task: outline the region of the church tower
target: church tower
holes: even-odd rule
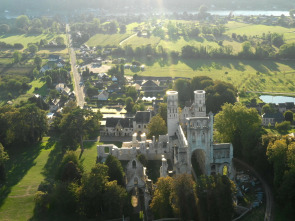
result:
[[[179,124],[178,107],[178,92],[176,91],[169,91],[166,93],[167,97],[167,123],[168,135],[170,136],[174,136],[177,130]]]
[[[194,92],[194,105],[193,103],[194,109],[194,117],[206,117],[206,112],[205,95],[205,91],[203,90],[197,90],[195,91]]]

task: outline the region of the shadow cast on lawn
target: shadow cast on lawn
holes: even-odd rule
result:
[[[60,144],[54,138],[50,138],[45,148],[48,149],[53,148],[49,154],[48,157],[48,159],[43,169],[42,174],[43,175],[45,176],[45,180],[48,179],[54,179],[58,167],[64,155],[65,151]]]
[[[12,187],[18,183],[26,174],[31,167],[35,165],[35,164],[34,160],[39,156],[40,152],[43,147],[41,142],[39,143],[31,146],[27,146],[22,148],[16,147],[10,149],[9,151],[10,159],[13,159],[8,162],[7,169],[7,171],[9,171],[7,174],[6,184],[0,189],[0,207],[3,205],[4,201],[8,196],[11,191]]]

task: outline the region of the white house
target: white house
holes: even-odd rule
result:
[[[61,93],[65,88],[65,84],[64,83],[60,83],[56,85],[55,89],[59,92]]]
[[[109,96],[109,93],[108,92],[104,90],[104,91],[101,92],[97,97],[98,100],[104,101],[108,100]]]

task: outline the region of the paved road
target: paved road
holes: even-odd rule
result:
[[[273,216],[274,202],[272,193],[270,188],[268,185],[260,175],[249,165],[242,161],[238,159],[234,158],[234,162],[235,162],[250,170],[260,181],[262,183],[264,191],[265,191],[266,199],[266,207],[264,221],[273,221]]]
[[[71,39],[70,34],[70,28],[68,24],[67,23],[66,28],[67,36],[69,44],[69,53],[70,57],[71,67],[73,74],[74,86],[74,90],[76,95],[77,105],[83,108],[85,100],[84,102],[85,95],[84,92],[84,86],[82,85],[80,85],[81,79],[81,77],[78,72],[76,65],[76,56],[74,48],[73,48]]]

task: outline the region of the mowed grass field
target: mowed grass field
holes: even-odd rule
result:
[[[47,164],[48,166],[48,161],[51,151],[54,150],[56,143],[54,142],[49,142],[48,138],[44,138],[42,142],[31,147],[21,148],[20,146],[18,151],[15,150],[11,153],[10,151],[10,160],[7,167],[9,171],[7,175],[7,181],[5,186],[0,189],[0,214],[1,220],[9,221],[20,220],[29,220],[33,215],[34,205],[35,207],[34,199],[34,195],[38,187],[41,182],[45,177],[45,168]]]
[[[161,46],[169,50],[181,51],[181,48],[186,45],[197,46],[201,45],[211,47],[221,47],[218,45],[218,41],[222,40],[224,45],[231,45],[233,48],[233,52],[236,53],[240,52],[242,49],[242,42],[238,42],[231,39],[232,32],[238,35],[256,36],[256,35],[260,36],[264,33],[275,33],[283,34],[286,42],[287,43],[295,42],[295,28],[287,28],[279,26],[274,26],[260,25],[241,23],[243,22],[230,21],[225,25],[226,29],[224,36],[215,38],[215,40],[206,39],[206,36],[201,35],[195,38],[184,38],[181,36],[177,39],[171,40],[167,35],[165,40],[161,40],[160,38],[152,36],[150,38],[140,37],[135,36],[125,41],[123,45],[127,45],[128,44],[134,47],[150,44],[153,46]],[[133,24],[129,26],[133,28],[144,24],[131,23]],[[185,24],[188,21],[178,21],[172,20],[173,23],[181,23]]]
[[[53,33],[48,34],[42,33],[44,34],[36,35],[25,34],[19,35],[0,35],[0,42],[4,42],[10,44],[20,43],[23,44],[24,48],[23,50],[26,49],[28,44],[31,43],[39,43],[41,39],[45,39],[49,42],[53,40],[57,37],[60,36],[64,38],[65,39],[65,43],[68,44],[67,41],[66,35],[64,34],[59,34],[61,35],[55,34],[51,34]],[[42,50],[38,51],[38,54],[58,53],[61,54],[67,54],[68,52],[67,47],[66,49],[60,50],[61,49]]]
[[[157,61],[153,63],[146,64],[145,71],[134,72],[129,69],[125,70],[125,74],[130,75],[136,74],[146,76],[161,76],[182,77],[191,78],[197,76],[208,76],[215,80],[220,80],[231,83],[236,86],[240,90],[257,91],[290,92],[295,92],[295,84],[294,80],[295,74],[295,65],[293,61],[277,61],[263,60],[259,61],[253,60],[225,59],[200,59],[190,60],[180,60],[175,63],[171,62],[167,62]]]
[[[279,26],[258,25],[253,24],[249,24],[233,21],[229,21],[225,26],[227,29],[228,30],[224,33],[231,36],[232,33],[236,33],[238,35],[244,35],[244,34],[248,36],[251,35],[251,36],[260,35],[260,36],[264,33],[266,34],[270,32],[271,33],[277,33],[281,34],[290,33],[295,35],[294,30],[295,32],[295,28],[287,28]]]
[[[31,147],[27,147],[19,150],[15,150],[10,153],[10,160],[7,167],[8,171],[6,185],[0,189],[0,220],[11,221],[19,220],[17,221],[28,220],[33,217],[35,204],[34,199],[34,195],[36,192],[40,183],[46,178],[54,179],[55,175],[55,172],[62,158],[63,154],[61,146],[55,141],[48,137],[44,137],[42,142]],[[85,172],[90,172],[92,167],[96,164],[96,160],[97,154],[96,147],[100,142],[85,142],[85,149],[81,157]],[[77,149],[77,154],[79,157],[81,150]]]
[[[113,35],[105,34],[97,34],[91,37],[86,43],[89,46],[96,46],[101,45],[99,46],[114,45],[119,45],[120,42],[124,40],[130,36],[131,35],[126,33],[124,34],[111,34]]]

